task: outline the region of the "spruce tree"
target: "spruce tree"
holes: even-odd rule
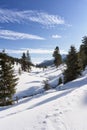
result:
[[[15,87],[17,84],[17,80],[19,79],[15,77],[13,67],[10,60],[8,59],[6,54],[2,54],[1,56],[0,54],[0,105],[7,105],[12,104],[12,98],[15,93],[16,90]]]
[[[82,69],[86,69],[85,68],[87,64],[87,36],[86,36],[84,37],[83,38],[81,47],[80,45],[79,58],[80,62],[82,65]]]
[[[54,61],[55,66],[57,67],[62,63],[62,59],[59,51],[59,47],[56,47],[53,53]]]
[[[61,77],[59,77],[58,85],[62,84],[63,82]]]
[[[27,64],[27,71],[29,72],[31,69],[31,60],[29,52],[29,50],[27,50],[26,58]]]
[[[74,46],[71,46],[69,53],[67,56],[67,58],[66,62],[67,68],[64,73],[64,83],[66,83],[75,79],[80,75],[81,75],[81,69],[78,63],[78,56],[76,50]]]
[[[31,61],[29,53],[29,51],[27,51],[26,55],[24,52],[21,59],[21,67],[23,71],[25,71],[29,72],[31,69]]]
[[[48,82],[48,80],[44,80],[43,82],[44,86],[44,90],[46,91],[50,89],[51,88]]]
[[[21,63],[21,67],[23,71],[27,71],[27,68],[26,57],[25,53],[22,54]]]

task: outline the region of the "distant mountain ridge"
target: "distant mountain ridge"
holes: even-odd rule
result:
[[[46,60],[40,63],[39,66],[50,66],[54,64],[53,60],[54,62],[54,59],[50,59],[52,60]]]
[[[54,59],[50,59],[52,60],[45,60],[38,65],[40,66],[50,66],[54,64]],[[65,61],[66,56],[64,53],[62,56],[63,61],[64,59]]]

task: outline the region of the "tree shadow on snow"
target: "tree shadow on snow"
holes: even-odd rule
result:
[[[29,82],[26,82],[26,84],[35,83],[40,83],[40,81],[33,81]]]
[[[53,101],[57,99],[65,96],[75,90],[80,88],[81,87],[85,87],[83,86],[87,84],[87,77],[84,78],[80,79],[80,78],[71,82],[64,85],[61,90],[62,92],[62,93],[55,96],[53,96],[42,101],[38,103],[37,103],[29,108],[27,109],[32,109],[36,107],[47,103]],[[86,97],[86,104],[87,102],[87,95]],[[64,91],[64,92],[63,93],[63,91]]]
[[[42,101],[38,103],[37,103],[34,105],[28,108],[27,111],[29,109],[33,109],[34,108],[45,104],[53,101],[58,99],[59,98],[63,97],[64,96],[65,96],[71,92],[73,91],[71,90],[67,90],[69,91],[65,91],[60,94],[58,94],[55,96],[53,96]]]
[[[66,84],[62,86],[61,90],[73,89],[77,89],[81,87],[85,87],[83,86],[87,84],[87,77],[84,78],[79,78]]]

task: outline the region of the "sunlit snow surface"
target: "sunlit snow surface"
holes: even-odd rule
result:
[[[76,80],[73,81],[65,85],[57,86],[58,81],[58,77],[62,76],[62,71],[63,73],[64,66],[60,66],[60,67],[56,69],[55,67],[50,67],[44,70],[43,72],[43,69],[34,68],[33,66],[31,73],[27,73],[23,72],[19,77],[18,72],[18,67],[20,66],[15,66],[15,72],[18,76],[19,78],[19,82],[17,86],[15,87],[17,88],[16,93],[14,96],[15,98],[16,94],[20,99],[18,103],[16,103],[12,106],[4,107],[0,107],[0,130],[87,130],[87,72],[86,70],[84,71],[82,76]],[[43,83],[42,83],[44,79],[48,79],[51,86],[54,87],[54,86],[57,88],[44,92],[43,89]],[[22,98],[26,96],[30,96],[31,97],[24,98]],[[37,93],[40,93],[36,95],[33,95]]]

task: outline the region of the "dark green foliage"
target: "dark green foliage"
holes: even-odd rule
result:
[[[64,73],[64,83],[66,83],[75,79],[80,75],[81,75],[81,69],[78,62],[78,56],[76,50],[74,46],[71,46],[69,53],[67,56],[67,58],[66,62],[67,68]]]
[[[50,88],[50,84],[49,86],[48,80],[45,80],[43,81],[44,87],[45,90],[49,90]]]
[[[62,63],[62,59],[60,54],[59,51],[59,47],[56,47],[53,53],[54,61],[55,66],[57,67]]]
[[[29,53],[29,50],[27,50],[26,58],[27,64],[27,71],[30,72],[31,68],[31,63],[32,65],[30,55]]]
[[[31,69],[31,65],[32,65],[29,54],[29,51],[27,51],[27,56],[24,52],[21,59],[21,67],[23,71],[25,71],[29,72]]]
[[[7,55],[6,56],[11,62],[13,65],[16,63],[16,65],[21,64],[21,66],[22,68],[25,60],[26,59],[26,63],[28,67],[27,69],[28,73],[31,69],[31,66],[35,66],[31,61],[30,54],[29,56],[29,51],[27,51],[27,53],[25,55],[26,56],[23,56],[24,54],[22,56],[22,58],[18,59],[20,58],[17,58]],[[0,52],[0,57],[4,55],[2,54],[6,54],[4,49],[3,51],[2,49],[2,52]],[[23,57],[27,57],[25,58]]]
[[[31,58],[30,57],[29,50],[28,51],[27,49],[26,60],[31,63]]]
[[[86,36],[84,37],[83,38],[82,43],[83,43],[80,47],[79,56],[80,64],[82,65],[82,69],[86,69],[85,68],[87,64],[87,36]]]
[[[63,82],[61,76],[59,79],[58,85],[62,84]]]
[[[27,69],[26,56],[24,52],[21,59],[21,67],[23,71],[26,71]]]
[[[5,105],[12,104],[12,97],[14,94],[16,90],[15,89],[16,84],[17,86],[17,82],[18,78],[15,77],[13,67],[11,62],[6,54],[2,54],[4,55],[0,56],[0,105],[4,105],[3,106]]]

